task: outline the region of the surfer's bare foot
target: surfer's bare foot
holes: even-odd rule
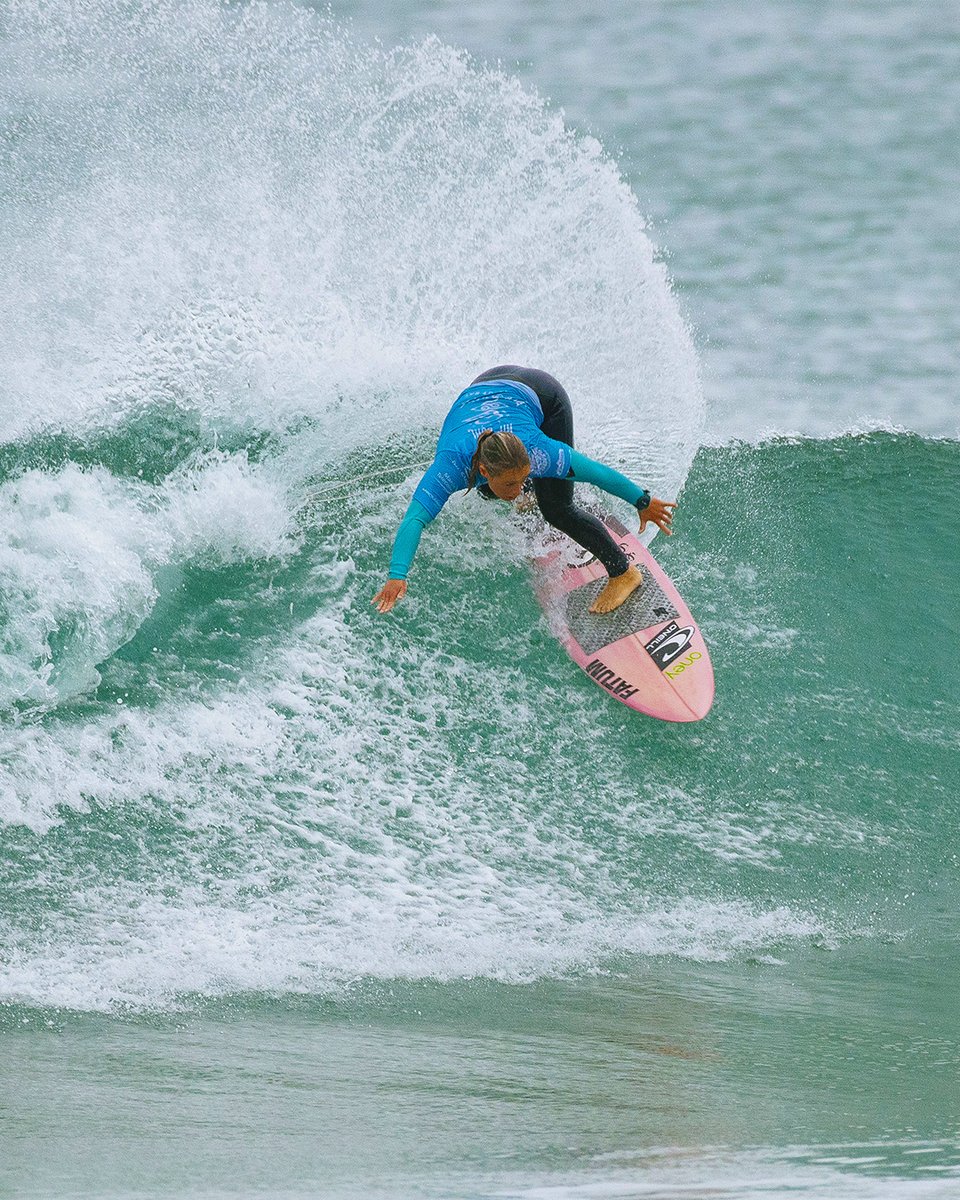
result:
[[[612,611],[621,605],[643,582],[643,575],[636,566],[630,566],[627,571],[618,576],[610,578],[588,610],[592,613],[604,613]]]

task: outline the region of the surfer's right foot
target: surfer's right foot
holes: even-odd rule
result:
[[[612,611],[624,603],[629,596],[643,584],[643,575],[636,566],[630,566],[627,571],[620,575],[610,578],[588,610],[592,613],[598,614]]]

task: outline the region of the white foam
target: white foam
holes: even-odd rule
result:
[[[167,0],[143,15],[108,0],[90,0],[54,17],[43,3],[17,5],[10,87],[31,96],[40,115],[19,158],[18,188],[34,202],[0,229],[0,256],[11,268],[0,301],[5,336],[0,361],[6,436],[24,436],[42,428],[96,429],[163,401],[192,414],[204,431],[286,430],[304,418],[320,424],[317,446],[327,464],[354,447],[438,424],[451,400],[479,369],[508,360],[554,371],[573,395],[583,441],[660,488],[676,489],[696,448],[703,412],[695,355],[632,195],[596,142],[569,134],[559,117],[507,76],[481,69],[436,40],[392,51],[353,43],[330,19],[283,4],[232,9],[202,0]]]
[[[592,1168],[579,1171],[574,1176],[506,1181],[490,1194],[510,1200],[640,1200],[709,1195],[720,1200],[781,1200],[785,1194],[811,1200],[949,1200],[956,1195],[958,1170],[954,1160],[932,1168],[940,1178],[919,1178],[898,1158],[911,1153],[910,1144],[890,1141],[863,1145],[766,1147],[709,1147],[692,1151],[688,1146],[658,1147],[628,1155],[602,1155]],[[933,1149],[949,1161],[956,1158],[956,1146],[942,1145]],[[634,1158],[632,1166],[614,1161]]]
[[[0,487],[0,595],[5,609],[0,654],[0,707],[19,700],[51,705],[95,688],[100,679],[97,666],[134,635],[155,604],[165,570],[200,561],[211,566],[240,559],[279,556],[290,550],[292,522],[280,490],[242,456],[213,455],[197,459],[155,488],[134,480],[118,479],[102,468],[81,469],[71,464],[52,474],[34,469]]]
[[[152,833],[135,872],[73,880],[76,893],[68,913],[49,914],[42,942],[19,936],[0,970],[0,995],[10,998],[81,1008],[168,1006],[184,994],[218,995],[245,990],[331,992],[358,978],[457,979],[480,977],[516,982],[602,966],[611,956],[668,954],[711,960],[829,933],[817,918],[788,908],[637,893],[583,833],[597,819],[613,823],[619,838],[661,832],[729,855],[745,832],[651,782],[649,795],[610,812],[617,781],[598,763],[578,764],[566,739],[590,735],[590,708],[581,712],[576,731],[550,730],[561,772],[546,775],[524,769],[538,699],[524,675],[501,667],[494,675],[503,703],[494,740],[483,752],[485,788],[451,756],[451,697],[455,722],[491,689],[492,673],[437,647],[416,657],[385,653],[374,678],[367,669],[370,634],[349,633],[333,606],[304,625],[296,641],[274,659],[273,674],[206,700],[163,705],[151,712],[126,709],[86,724],[23,729],[7,738],[1,796],[5,823],[23,822],[42,835],[69,809],[97,811],[106,828],[146,822]],[[748,859],[762,853],[755,841],[744,849]]]
[[[354,44],[328,19],[295,7],[160,2],[144,12],[102,0],[66,5],[60,15],[30,0],[16,6],[11,81],[36,107],[16,184],[27,201],[0,226],[3,409],[9,439],[63,429],[93,449],[107,432],[121,447],[144,418],[190,434],[179,465],[157,483],[69,466],[10,479],[0,490],[9,540],[2,596],[13,604],[3,698],[54,705],[96,686],[98,665],[137,632],[169,579],[185,566],[248,562],[279,563],[296,547],[293,520],[316,475],[353,478],[376,464],[424,458],[450,401],[480,369],[510,360],[552,370],[573,396],[580,444],[668,495],[679,488],[697,446],[704,413],[694,352],[630,191],[595,141],[574,136],[537,97],[434,40],[391,51]],[[151,832],[117,852],[120,869],[90,877],[82,861],[57,864],[70,908],[50,907],[43,940],[9,932],[0,995],[81,1008],[169,1005],[181,994],[335,989],[357,977],[521,980],[594,966],[623,953],[719,958],[825,932],[814,914],[693,896],[674,879],[640,892],[584,832],[586,822],[612,822],[615,838],[668,834],[690,854],[769,867],[779,853],[777,836],[753,832],[719,800],[649,785],[611,812],[623,761],[585,762],[582,743],[603,738],[594,698],[564,697],[564,721],[538,727],[543,696],[511,655],[543,631],[504,632],[497,662],[476,663],[430,632],[467,616],[475,597],[467,585],[440,609],[414,590],[404,610],[420,622],[415,643],[404,649],[390,622],[365,622],[372,582],[354,562],[372,541],[385,547],[413,481],[366,492],[311,537],[311,619],[274,632],[266,662],[245,661],[243,681],[213,690],[198,669],[152,705],[10,723],[0,750],[0,820],[44,847],[63,821],[77,855],[92,854],[83,829]],[[426,569],[509,580],[522,553],[519,531],[481,508],[453,505],[432,530]],[[466,751],[459,740],[478,705],[491,710],[479,744]],[[258,442],[257,462],[235,449]]]

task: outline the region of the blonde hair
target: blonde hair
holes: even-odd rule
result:
[[[476,485],[480,464],[486,468],[489,476],[497,476],[512,470],[530,470],[529,456],[523,443],[514,433],[504,431],[498,432],[487,429],[479,435],[476,451],[472,457],[468,480],[468,492]]]

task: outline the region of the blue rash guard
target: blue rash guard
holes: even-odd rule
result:
[[[438,514],[453,492],[468,489],[470,468],[480,434],[487,430],[512,432],[523,442],[530,460],[532,478],[568,479],[592,484],[636,506],[648,493],[622,474],[575,451],[567,444],[545,436],[540,427],[544,418],[538,395],[529,386],[513,380],[494,380],[470,386],[457,398],[441,428],[434,460],[421,479],[396,534],[389,569],[390,579],[406,579],[424,529]]]

